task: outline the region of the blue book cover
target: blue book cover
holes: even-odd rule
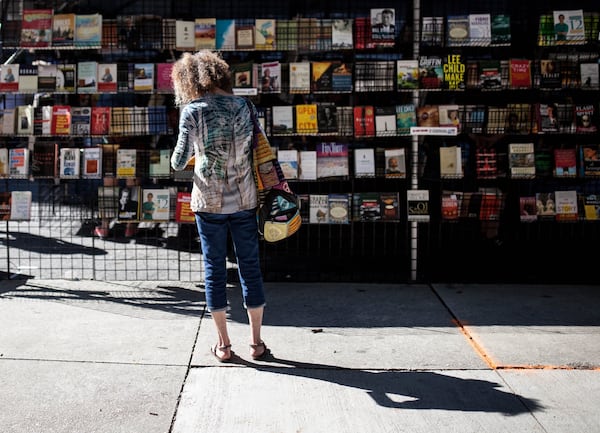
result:
[[[216,24],[216,50],[235,50],[235,19],[217,19]]]

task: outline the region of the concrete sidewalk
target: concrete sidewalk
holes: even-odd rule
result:
[[[215,338],[201,287],[190,283],[35,280],[24,281],[0,280],[0,422],[1,433],[225,433],[490,432],[599,433],[600,424],[600,286],[470,285],[378,285],[319,283],[268,283],[263,336],[272,353],[265,361],[251,361],[248,351],[248,328],[237,285],[231,287],[230,327],[235,355],[231,363],[219,364],[208,350]]]

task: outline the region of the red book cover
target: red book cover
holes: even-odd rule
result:
[[[178,192],[177,195],[176,206],[175,221],[179,223],[195,223],[195,216],[193,212],[190,207],[191,196],[191,192]]]
[[[171,77],[171,72],[173,67],[173,63],[156,63],[156,90],[160,92],[173,92],[173,85]]]
[[[52,39],[52,25],[53,9],[24,9],[21,30],[21,47],[49,47]]]
[[[510,59],[509,64],[509,80],[511,88],[530,88],[532,84],[531,79],[531,61],[527,59]]]
[[[110,130],[110,122],[111,114],[110,112],[111,108],[102,106],[93,106],[92,109],[91,116],[90,133],[93,135],[108,135]]]
[[[71,106],[66,106],[56,105],[52,107],[51,135],[69,135],[71,132]]]

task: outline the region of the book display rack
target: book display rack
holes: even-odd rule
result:
[[[278,244],[261,244],[265,279],[358,280],[387,282],[516,279],[530,278],[526,250],[547,255],[546,260],[557,265],[575,257],[551,253],[553,244],[568,245],[567,251],[581,250],[580,243],[599,239],[600,229],[592,211],[599,186],[600,166],[594,155],[600,150],[599,61],[600,9],[589,0],[570,10],[556,2],[532,1],[511,15],[515,1],[456,2],[448,4],[434,0],[420,2],[420,17],[414,17],[412,2],[329,2],[318,9],[311,3],[264,2],[259,6],[242,3],[166,4],[157,0],[145,0],[116,12],[48,2],[9,1],[2,17],[0,80],[0,192],[29,192],[12,214],[13,195],[4,194],[2,213],[8,237],[25,232],[41,241],[34,252],[10,243],[0,260],[6,263],[5,276],[23,275],[107,279],[202,279],[201,254],[185,197],[189,193],[192,171],[171,172],[169,159],[177,134],[178,111],[173,102],[170,67],[182,52],[207,48],[220,51],[231,66],[235,93],[252,99],[290,182],[302,198],[304,223],[298,234]],[[409,219],[408,200],[410,190],[427,191],[427,215]],[[542,211],[530,203],[537,195],[556,212]],[[123,200],[138,203],[135,210],[120,209]],[[61,266],[52,263],[48,255],[55,254]]]

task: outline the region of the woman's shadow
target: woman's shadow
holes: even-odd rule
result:
[[[493,412],[511,416],[540,410],[544,407],[536,400],[501,390],[501,384],[485,380],[462,377],[469,373],[453,372],[442,373],[427,371],[380,371],[347,369],[331,365],[303,362],[279,358],[270,351],[258,362],[249,361],[234,355],[230,362],[236,364],[254,368],[263,372],[301,377],[333,383],[343,386],[364,390],[378,406],[400,409],[435,409],[480,412]],[[270,363],[282,365],[280,366],[270,365]]]

